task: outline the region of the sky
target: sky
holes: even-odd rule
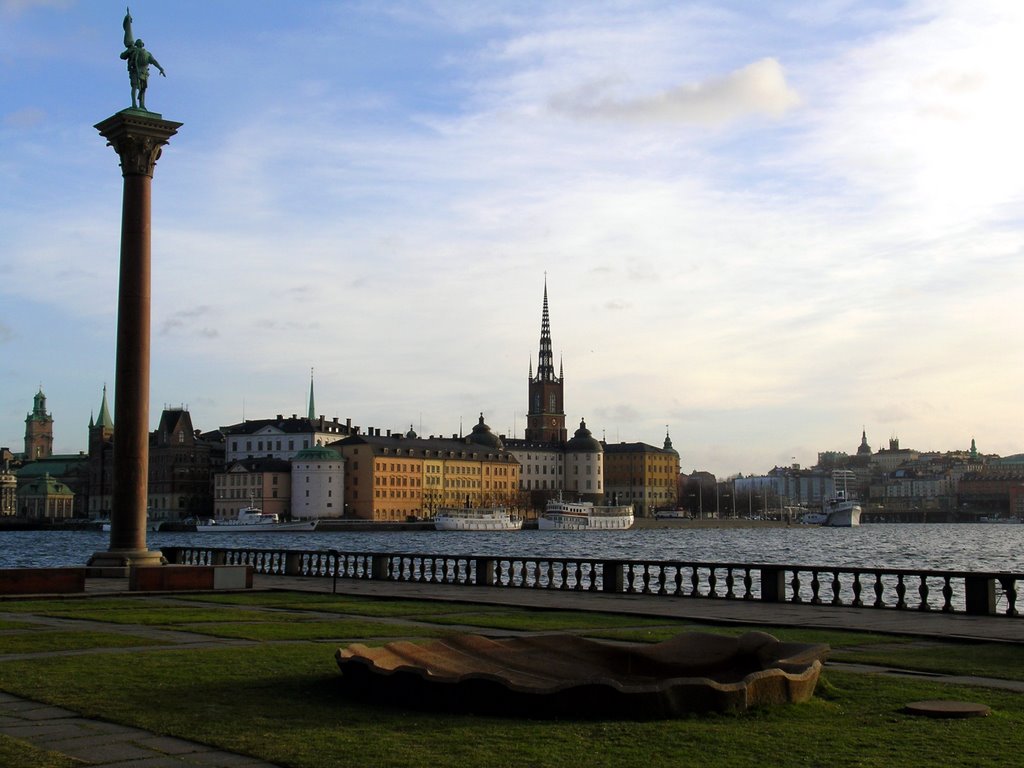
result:
[[[183,126],[162,153],[153,181],[152,427],[165,406],[188,408],[195,428],[206,430],[248,419],[305,413],[312,368],[317,413],[369,427],[442,435],[469,431],[481,412],[495,433],[523,437],[530,366],[535,369],[546,280],[554,355],[563,367],[569,434],[584,420],[597,438],[662,445],[667,430],[686,470],[754,474],[794,462],[812,466],[819,450],[856,451],[863,429],[875,450],[893,438],[917,450],[1024,451],[1024,343],[1024,98],[1024,2],[983,0],[748,2],[615,1],[288,2],[136,0],[133,30],[167,72],[152,71],[146,106]],[[116,156],[92,126],[131,104],[122,52],[124,4],[97,0],[0,0],[0,445],[23,450],[25,418],[41,385],[54,420],[55,452],[86,450],[88,421],[113,383],[122,182]]]

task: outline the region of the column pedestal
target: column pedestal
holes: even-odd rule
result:
[[[128,108],[94,126],[119,156],[124,180],[118,306],[114,417],[113,468],[110,547],[108,551],[94,553],[88,564],[93,567],[113,569],[165,563],[160,551],[148,551],[146,542],[148,489],[151,273],[151,185],[154,168],[162,148],[182,124],[163,120],[159,114]]]

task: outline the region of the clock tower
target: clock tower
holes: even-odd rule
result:
[[[537,375],[533,376],[532,363],[528,381],[529,398],[525,436],[526,440],[533,442],[565,443],[567,438],[563,397],[563,378],[561,366],[557,378],[554,371],[546,281],[545,277],[540,345],[539,349]]]

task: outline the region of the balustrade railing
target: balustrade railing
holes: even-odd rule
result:
[[[163,553],[170,563],[194,565],[251,565],[260,574],[395,581],[414,583],[620,593],[728,600],[748,600],[842,607],[951,612],[1018,617],[1018,585],[1024,583],[1024,574],[773,564],[751,564],[575,558],[507,557],[405,553],[379,553],[248,548],[164,547]]]

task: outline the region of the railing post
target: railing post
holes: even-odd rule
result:
[[[285,568],[284,575],[289,576],[301,576],[302,558],[302,553],[290,551],[286,553],[285,564]]]
[[[494,560],[489,558],[475,558],[475,576],[474,585],[479,586],[493,586],[495,582],[495,569]]]
[[[785,569],[780,567],[764,566],[760,567],[761,597],[762,602],[786,602],[786,590]]]
[[[210,554],[210,565],[227,565],[228,552],[224,550],[213,550]]]
[[[994,615],[996,611],[996,598],[995,579],[990,577],[969,575],[965,577],[965,589],[966,613],[973,615]]]
[[[370,578],[374,580],[387,580],[389,575],[388,572],[388,565],[389,559],[387,555],[373,554],[370,557]]]
[[[607,592],[623,592],[625,588],[625,584],[623,576],[623,571],[620,561],[602,561],[602,576],[603,582],[602,591]]]

